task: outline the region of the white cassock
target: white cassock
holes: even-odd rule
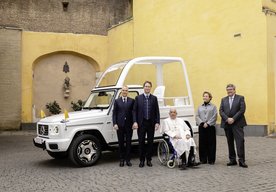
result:
[[[184,139],[189,149],[191,148],[189,147],[194,147],[194,154],[196,154],[196,145],[194,140],[191,136],[190,132],[191,131],[185,131],[185,136],[186,135],[189,135],[190,137],[191,138],[187,139],[186,136],[185,137]]]
[[[166,134],[170,137],[170,141],[176,152],[179,157],[186,151],[188,152],[192,143],[189,142],[192,138],[188,140],[186,138],[186,134],[190,133],[189,127],[188,127],[184,121],[185,120],[179,119],[181,118],[172,119],[169,117],[170,118],[166,118],[163,123],[161,129],[161,133],[165,133]],[[180,139],[173,138],[176,136],[180,136],[182,138]]]

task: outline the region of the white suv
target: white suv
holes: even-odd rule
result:
[[[116,132],[113,128],[112,119],[112,112],[114,100],[120,96],[120,89],[128,80],[128,76],[132,74],[131,67],[138,66],[135,70],[145,74],[151,70],[156,72],[156,87],[153,94],[157,96],[159,105],[161,122],[168,116],[169,108],[173,106],[178,110],[178,117],[183,119],[192,127],[194,132],[197,132],[197,128],[195,125],[195,116],[192,95],[185,65],[183,59],[178,57],[139,57],[131,60],[120,62],[110,66],[103,74],[99,80],[96,86],[92,91],[81,111],[73,112],[69,112],[69,118],[65,118],[63,114],[51,116],[41,119],[37,124],[37,137],[33,138],[34,145],[47,151],[49,155],[55,158],[64,158],[68,157],[74,163],[79,166],[89,166],[93,165],[99,160],[102,151],[109,150],[114,146],[118,146],[118,142]],[[186,95],[165,97],[165,93],[164,76],[168,73],[169,77],[175,78],[169,72],[174,69],[182,69],[179,73],[183,75],[184,84],[183,89]],[[134,98],[143,92],[143,87],[140,85],[128,85],[129,89],[129,96]],[[138,142],[137,132],[134,130],[132,139],[134,144]],[[160,131],[156,131],[155,136],[155,142],[162,137]],[[176,83],[180,79],[170,79]]]

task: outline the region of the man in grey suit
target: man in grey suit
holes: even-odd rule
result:
[[[229,153],[229,163],[227,163],[227,166],[230,166],[237,165],[235,148],[234,147],[234,140],[235,140],[237,152],[239,160],[239,166],[244,168],[248,167],[245,161],[244,137],[244,132],[243,128],[247,125],[246,122],[244,114],[246,109],[245,101],[243,96],[239,95],[236,94],[235,85],[231,84],[226,85],[226,89],[228,96],[222,98],[219,112],[221,117],[221,127],[224,128],[227,140]]]

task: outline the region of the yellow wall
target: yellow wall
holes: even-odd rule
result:
[[[115,27],[114,27],[108,31],[108,65],[109,65],[115,62],[126,60],[132,58],[133,58],[134,53],[133,52],[133,45],[134,47],[133,40],[133,20],[129,20],[129,21]]]
[[[32,82],[33,64],[35,60],[44,55],[50,53],[62,51],[66,52],[75,52],[83,56],[84,58],[89,60],[89,58],[95,60],[100,66],[95,66],[97,71],[102,71],[107,61],[107,36],[89,35],[70,34],[56,33],[50,33],[28,32],[23,32],[22,35],[22,123],[32,122],[32,106],[33,102],[32,93],[33,86]]]
[[[233,0],[229,1],[213,0],[207,3],[203,0],[150,0],[133,1],[133,19],[112,28],[108,32],[108,36],[65,34],[23,32],[22,43],[22,97],[22,122],[31,122],[32,90],[32,65],[36,59],[45,54],[57,51],[73,51],[93,59],[99,64],[99,71],[103,71],[112,63],[118,61],[140,56],[180,56],[185,60],[192,89],[195,108],[202,102],[202,92],[207,90],[213,93],[213,102],[219,107],[221,98],[226,95],[225,88],[226,84],[233,83],[237,85],[237,93],[245,96],[247,105],[246,117],[249,125],[269,125],[269,131],[273,132],[275,121],[276,101],[275,103],[276,81],[275,73],[276,67],[276,16],[266,16],[262,11],[262,6],[267,6],[276,10],[276,4],[268,0]],[[168,78],[171,90],[170,95],[176,94],[181,86]],[[132,79],[144,80],[134,74]],[[172,74],[171,79],[176,75]]]
[[[267,72],[268,74],[268,104],[268,115],[269,133],[276,132],[275,123],[275,118],[276,104],[275,100],[276,92],[275,86],[276,84],[276,78],[275,74],[276,68],[276,17],[275,15],[271,15],[268,13],[266,17],[267,21],[267,42],[268,42],[267,46],[268,58],[267,56],[268,68]],[[263,6],[264,6],[273,10],[276,11],[276,3],[272,3],[271,1],[265,0],[263,2]]]
[[[202,101],[201,95],[204,90],[208,90],[212,92],[214,97],[213,102],[219,107],[221,97],[226,96],[225,87],[227,83],[234,83],[237,87],[237,93],[245,96],[247,105],[246,116],[249,124],[254,125],[267,125],[268,121],[267,110],[268,112],[267,61],[266,17],[262,11],[262,1],[242,0],[233,0],[229,1],[213,0],[207,4],[205,0],[189,0],[185,1],[181,0],[141,0],[137,1],[133,1],[133,19],[132,23],[127,23],[128,27],[133,29],[133,57],[153,55],[172,56],[181,56],[186,62],[195,105],[196,108]],[[123,30],[121,34],[109,36],[109,42],[116,42],[125,36]],[[123,57],[122,52],[109,54],[109,61],[113,61]],[[176,84],[171,84],[175,91],[181,86]],[[109,34],[114,33],[114,29],[110,29]],[[241,37],[234,37],[235,34],[241,34]],[[123,25],[116,28],[118,32]],[[117,47],[117,49],[125,49],[122,47]],[[117,46],[121,46],[118,42]]]

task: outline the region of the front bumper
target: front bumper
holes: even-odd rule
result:
[[[60,152],[67,151],[67,150],[69,147],[71,140],[69,139],[50,139],[37,136],[38,137],[33,138],[33,142],[35,147],[42,148],[44,150],[55,152]]]
[[[33,143],[36,147],[41,148],[44,150],[46,149],[46,147],[45,142],[41,143],[37,143],[35,140],[35,137],[33,140]]]

